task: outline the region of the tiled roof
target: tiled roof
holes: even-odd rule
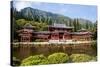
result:
[[[48,35],[38,35],[33,37],[37,38],[48,38],[50,36]]]
[[[32,33],[39,34],[50,34],[50,32],[48,31],[37,31],[39,32],[34,32]]]
[[[88,30],[83,28],[77,31],[79,31],[79,32],[83,31],[87,31]]]
[[[24,28],[33,28],[35,27],[30,24],[30,23],[26,23],[24,26]]]
[[[26,29],[22,29],[17,31],[18,32],[30,32],[31,33],[35,31],[33,30]]]
[[[66,27],[66,25],[64,24],[60,24],[54,23],[53,26],[62,27]]]
[[[54,31],[50,33],[63,33],[72,34],[70,32],[64,31]]]
[[[61,28],[67,28],[71,29],[75,27],[66,26],[66,24],[60,24],[54,23],[53,25],[49,25],[49,27]]]
[[[40,31],[36,32],[32,32],[35,34],[46,34],[57,33],[63,33],[72,34],[70,32],[64,31],[52,31],[54,32],[46,31]]]
[[[81,34],[94,34],[91,32],[72,32],[72,34],[78,34],[76,35]]]

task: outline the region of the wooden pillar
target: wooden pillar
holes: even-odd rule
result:
[[[65,35],[63,33],[63,40],[65,40]]]

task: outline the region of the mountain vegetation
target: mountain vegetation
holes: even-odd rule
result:
[[[93,22],[89,20],[80,18],[74,18],[74,19],[69,17],[57,14],[56,14],[49,12],[43,11],[38,9],[30,8],[32,7],[27,7],[21,10],[22,11],[17,11],[16,8],[12,7],[11,10],[11,19],[12,23],[11,23],[14,29],[11,30],[15,32],[11,34],[14,36],[16,36],[13,38],[16,38],[17,35],[16,30],[18,30],[22,28],[25,24],[25,23],[29,23],[33,25],[33,27],[34,25],[37,31],[41,30],[39,31],[47,30],[47,26],[52,24],[55,23],[63,23],[67,25],[67,26],[71,26],[75,28],[74,29],[73,31],[75,32],[81,29],[82,28],[84,28],[92,32],[96,33],[97,21]],[[95,36],[96,38],[96,35]]]

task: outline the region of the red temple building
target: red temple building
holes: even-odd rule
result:
[[[41,39],[39,40],[47,42],[54,41],[56,42],[57,40],[57,42],[64,41],[72,40],[77,41],[83,40],[90,41],[92,38],[92,32],[85,30],[87,29],[82,29],[77,32],[73,32],[74,27],[70,27],[65,25],[66,24],[60,24],[54,23],[53,25],[49,25],[48,28],[48,30],[46,31],[35,31],[33,26],[31,24],[27,23],[28,24],[24,24],[26,25],[23,27],[24,28],[18,31],[20,38],[21,36],[20,41],[23,42],[32,42],[32,40]]]
[[[32,39],[33,27],[31,24],[28,23],[24,25],[23,29],[17,31],[19,34],[21,43],[22,42],[31,42]]]

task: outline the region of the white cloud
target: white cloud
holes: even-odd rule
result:
[[[15,1],[14,4],[15,8],[19,11],[24,8],[27,7],[31,7],[32,6],[30,2],[26,1]]]
[[[69,13],[68,10],[69,9],[67,9],[63,7],[63,8],[58,9],[58,11],[56,13],[64,15],[64,14]]]

